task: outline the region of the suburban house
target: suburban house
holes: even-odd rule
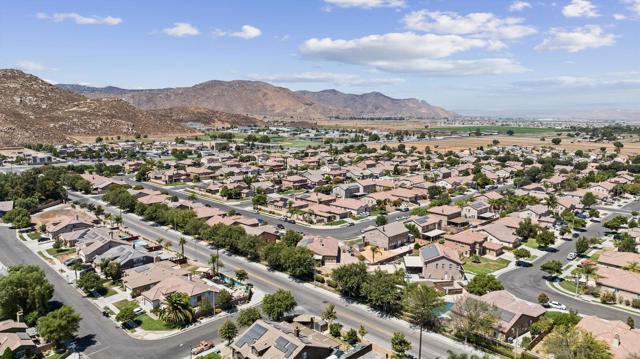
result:
[[[338,263],[340,260],[340,248],[339,241],[333,237],[313,236],[307,235],[297,244],[299,247],[303,247],[309,249],[314,254],[314,258],[320,261],[323,265],[326,263]]]
[[[307,187],[308,183],[308,180],[304,177],[297,175],[293,175],[285,177],[281,180],[281,186],[283,190],[294,189],[301,189]]]
[[[52,239],[57,239],[61,234],[71,232],[80,229],[88,228],[93,227],[93,224],[83,219],[65,216],[58,219],[54,220],[50,222],[46,225],[46,232],[49,233]]]
[[[638,273],[606,266],[597,266],[597,276],[595,279],[597,286],[604,290],[615,293],[619,297],[630,300],[640,298],[640,274]]]
[[[466,218],[475,219],[489,219],[494,215],[491,212],[491,208],[486,202],[480,201],[475,201],[467,205],[462,208],[462,216]]]
[[[248,235],[252,235],[258,237],[263,241],[267,243],[275,243],[279,236],[277,232],[277,228],[272,225],[264,225],[256,227],[252,226],[242,225],[242,227]]]
[[[130,244],[127,242],[119,239],[107,238],[101,238],[97,240],[92,242],[84,242],[78,245],[78,249],[77,252],[79,256],[85,263],[89,263],[93,262],[95,258],[118,246],[127,246]]]
[[[141,293],[141,301],[142,307],[148,310],[152,310],[161,307],[167,296],[177,292],[186,294],[189,299],[189,304],[194,307],[198,307],[203,300],[207,300],[213,306],[215,306],[215,297],[219,290],[217,287],[210,286],[200,279],[189,275],[186,277],[179,275],[172,275],[162,280],[149,289]]]
[[[338,198],[330,205],[350,212],[354,215],[362,215],[370,211],[370,206],[364,201],[359,199],[351,198]]]
[[[93,242],[99,239],[104,238],[112,238],[112,233],[108,228],[102,227],[88,227],[64,233],[59,236],[59,237],[63,242],[65,246],[70,247],[76,246],[79,243],[84,243]]]
[[[0,321],[0,353],[4,353],[8,349],[13,353],[12,357],[20,358],[32,352],[36,351],[36,345],[28,333],[26,333],[27,325],[21,322],[16,322],[13,320]]]
[[[121,270],[125,270],[154,262],[154,257],[145,251],[135,250],[133,246],[123,245],[119,245],[108,250],[102,254],[95,257],[93,262],[98,264],[103,260],[107,259],[119,264]]]
[[[640,266],[640,254],[631,252],[621,252],[610,250],[604,250],[600,255],[597,261],[600,266],[605,266],[614,268],[625,269],[633,263],[638,263]]]
[[[500,223],[495,222],[478,228],[478,231],[483,232],[488,236],[489,241],[495,243],[500,244],[508,248],[517,248],[520,244],[521,238],[516,235],[514,229]]]
[[[449,225],[451,224],[456,225],[460,223],[459,219],[460,219],[462,213],[460,208],[456,206],[443,205],[441,206],[436,206],[428,209],[428,213],[433,216],[437,218],[441,219],[444,224]]]
[[[300,325],[284,323],[271,323],[260,319],[253,323],[245,332],[241,334],[232,342],[231,347],[233,354],[233,359],[274,359],[278,358],[287,359],[324,359],[329,357],[339,345],[333,340],[319,333]]]
[[[478,231],[466,230],[455,234],[449,235],[445,235],[445,245],[455,250],[460,254],[468,257],[474,255],[482,255],[485,253],[484,246],[488,236],[484,233]]]
[[[171,276],[186,276],[192,274],[188,271],[180,268],[180,267],[169,261],[160,261],[125,270],[122,278],[125,289],[131,292],[131,295],[134,297],[154,286],[162,280]]]
[[[457,252],[438,243],[434,243],[420,248],[419,256],[406,256],[403,258],[406,273],[410,275],[417,275],[416,281],[426,281],[442,291],[446,294],[457,294],[462,293],[462,288],[455,285],[455,281],[465,280],[464,270],[461,261]]]
[[[516,338],[529,330],[529,326],[539,319],[546,312],[545,308],[538,304],[529,302],[518,298],[504,289],[487,293],[480,297],[469,295],[498,309],[499,318],[494,328],[494,337],[500,340],[507,341],[510,339]]]
[[[428,239],[433,241],[439,238],[445,232],[441,230],[442,224],[442,220],[435,216],[430,216],[427,215],[423,216],[413,217],[403,223],[406,225],[415,225],[419,230],[422,235],[422,238]]]
[[[584,315],[577,325],[577,327],[590,333],[596,338],[607,343],[611,352],[616,359],[625,359],[630,358],[632,354],[636,354],[640,353],[640,331],[634,329],[624,322],[617,320],[607,320],[594,316]]]
[[[394,249],[410,242],[410,238],[409,231],[402,222],[393,222],[367,231],[363,235],[365,243],[372,245],[375,245],[385,250]]]
[[[339,198],[351,198],[355,196],[360,193],[360,186],[356,183],[346,183],[340,184],[333,188],[332,193],[335,196]]]

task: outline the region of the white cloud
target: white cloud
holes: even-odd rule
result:
[[[536,50],[545,51],[564,51],[573,53],[585,50],[607,46],[611,46],[615,44],[615,35],[611,34],[606,34],[602,28],[598,25],[588,25],[576,28],[572,31],[568,31],[561,28],[552,28],[550,37],[543,40],[543,42],[535,47]]]
[[[386,85],[404,82],[404,79],[400,78],[363,78],[359,75],[343,73],[319,72],[303,72],[301,73],[266,75],[255,75],[251,76],[253,79],[258,80],[277,83],[329,83],[340,86],[359,86]]]
[[[176,37],[195,36],[200,34],[199,30],[194,26],[188,23],[182,22],[176,22],[173,27],[166,28],[162,30],[166,35]]]
[[[258,37],[262,35],[262,31],[260,29],[250,25],[245,25],[241,27],[241,31],[235,32],[228,32],[218,29],[211,32],[211,35],[215,37],[223,37],[228,36],[241,38],[246,39],[252,39]],[[288,35],[286,35],[286,36],[288,40]]]
[[[466,15],[460,15],[454,12],[443,12],[435,11],[422,10],[412,12],[405,16],[403,20],[407,28],[414,30],[429,32],[435,32],[445,34],[468,35],[472,35],[476,37],[483,37],[505,39],[518,39],[536,33],[535,28],[529,26],[523,25],[524,19],[512,17],[501,18],[491,13],[470,13]]]
[[[531,8],[533,6],[529,3],[524,1],[518,0],[517,0],[513,2],[512,3],[509,7],[509,11],[512,12],[518,12],[523,10],[527,8]]]
[[[613,16],[615,20],[623,20],[627,19],[627,16],[623,14],[614,14]]]
[[[245,39],[252,39],[261,36],[262,33],[261,30],[253,26],[249,25],[243,25],[241,29],[241,31],[237,32],[230,33],[229,36],[242,38]]]
[[[585,17],[590,18],[599,16],[597,11],[596,6],[591,3],[590,0],[571,0],[571,2],[563,8],[562,12],[565,17]]]
[[[411,58],[421,58],[425,57],[436,58],[441,58],[449,56],[455,53],[476,48],[484,48],[490,46],[486,40],[466,38],[455,35],[417,34],[410,32],[402,33],[389,33],[381,35],[371,35],[350,40],[323,38],[313,38],[305,41],[300,48],[301,53],[307,56],[345,62],[386,61],[393,61]]]
[[[16,66],[21,69],[26,71],[33,72],[45,71],[49,69],[48,68],[42,64],[28,60],[21,60],[16,62]]]
[[[634,13],[635,15],[640,16],[640,0],[627,0],[623,1],[627,4],[628,4],[628,9]]]
[[[50,20],[54,22],[62,22],[66,20],[71,20],[80,25],[105,25],[114,26],[122,23],[122,19],[120,18],[110,16],[102,17],[93,15],[91,16],[85,16],[75,13],[58,13],[50,14],[42,12],[36,13],[36,18],[44,20]]]
[[[300,48],[300,52],[306,57],[315,58],[351,64],[366,65],[382,71],[405,73],[411,73],[457,75],[495,74],[503,73],[524,72],[525,68],[509,59],[497,58],[470,60],[440,60],[453,54],[477,48],[493,49],[497,46],[494,42],[481,39],[466,38],[456,35],[417,34],[409,32],[403,33],[391,33],[380,35],[371,35],[350,40],[334,39],[329,38],[319,39],[315,38],[305,41]]]
[[[344,8],[350,8],[355,7],[368,9],[372,8],[389,7],[403,7],[406,5],[404,0],[323,0],[327,3],[336,6]]]
[[[515,88],[521,90],[537,90],[546,91],[550,89],[597,89],[601,90],[608,89],[620,90],[629,89],[640,89],[640,79],[636,78],[628,78],[624,79],[616,78],[597,78],[585,77],[563,76],[558,76],[532,80],[527,80],[510,83]]]

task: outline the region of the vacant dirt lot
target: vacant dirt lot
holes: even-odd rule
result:
[[[556,146],[551,143],[550,138],[545,141],[541,141],[539,137],[496,136],[488,136],[484,137],[467,137],[415,142],[405,142],[406,147],[415,146],[422,151],[426,146],[430,146],[432,150],[446,151],[451,150],[456,151],[490,145],[492,141],[497,139],[501,145],[537,146],[538,147],[546,146],[564,149],[571,152],[581,149],[584,151],[599,151],[600,147],[605,147],[609,150],[613,150],[614,146],[610,143],[600,143],[580,141],[569,138],[563,138],[561,144]],[[640,142],[633,142],[625,139],[623,148],[621,152],[624,154],[640,154]],[[374,147],[380,147],[383,145],[371,145]]]

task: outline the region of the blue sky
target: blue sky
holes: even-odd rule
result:
[[[466,114],[525,114],[535,112],[613,109],[640,110],[640,0],[345,0],[123,1],[35,1],[23,0],[5,3],[0,16],[0,67],[20,68],[55,83],[81,83],[95,86],[114,85],[129,88],[146,88],[186,86],[212,79],[228,80],[237,79],[261,80],[295,89],[318,90],[328,88],[357,93],[377,91],[396,97],[416,97]]]

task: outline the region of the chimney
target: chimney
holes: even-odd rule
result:
[[[295,337],[299,338],[300,336],[300,330],[298,326],[296,325],[294,329],[294,333]]]
[[[617,334],[614,336],[613,345],[612,345],[615,349],[615,347],[619,347],[621,344],[620,338],[619,334]]]
[[[20,309],[16,314],[16,322],[20,322],[22,321],[23,313],[22,309]]]

